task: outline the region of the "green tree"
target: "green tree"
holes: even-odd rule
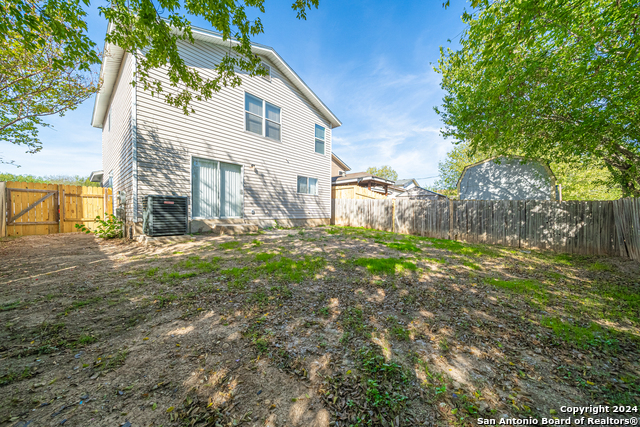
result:
[[[609,179],[620,186],[625,195],[640,196],[640,98],[638,94],[638,77],[640,73],[640,24],[637,1],[625,0],[473,0],[473,13],[465,13],[462,20],[469,25],[461,37],[459,50],[443,49],[436,71],[442,74],[442,87],[446,93],[441,107],[436,109],[445,124],[443,134],[469,143],[470,147],[492,155],[518,151],[529,157],[553,161],[558,159],[578,166],[604,164],[609,171]]]
[[[612,178],[608,169],[603,164],[586,164],[575,161],[570,162],[551,162],[549,165],[555,176],[557,184],[562,184],[563,200],[614,200],[620,198],[622,194],[619,185],[611,184]],[[487,154],[472,150],[470,144],[462,142],[456,145],[438,165],[439,177],[429,189],[453,197],[457,196],[457,183],[465,167],[488,158]],[[515,152],[511,154],[519,155],[523,153]]]
[[[385,165],[380,167],[370,167],[365,171],[368,173],[387,180],[394,181],[398,180],[398,174],[391,166]]]
[[[238,86],[242,79],[235,73],[242,70],[250,75],[263,75],[267,72],[261,65],[261,60],[251,51],[251,38],[264,32],[263,26],[259,16],[252,16],[265,12],[264,0],[109,0],[106,5],[99,7],[100,13],[114,26],[106,36],[106,42],[117,45],[136,57],[138,78],[144,88],[164,97],[166,102],[181,109],[187,114],[194,111],[190,106],[191,100],[207,100],[224,86]],[[95,44],[87,35],[86,10],[90,5],[90,0],[12,0],[0,3],[0,30],[5,34],[10,30],[17,32],[25,50],[36,50],[47,44],[45,35],[50,35],[62,48],[62,52],[56,63],[56,68],[75,66],[82,70],[88,70],[101,61],[95,50]],[[189,15],[203,18],[228,41],[231,47],[217,66],[215,77],[205,77],[195,69],[188,67],[179,54],[177,44],[181,40],[194,43]],[[306,19],[307,11],[319,5],[319,0],[294,0],[292,8],[298,19]],[[170,79],[171,90],[167,90],[160,82],[152,77],[151,70],[165,66]]]
[[[0,182],[14,181],[21,182],[43,183],[50,184],[58,184],[82,186],[99,187],[99,183],[89,181],[89,177],[77,175],[72,176],[66,175],[37,176],[31,175],[20,175],[8,173],[0,173]]]
[[[26,146],[29,153],[36,153],[42,149],[42,144],[38,136],[39,128],[50,126],[43,118],[58,114],[63,115],[66,111],[74,109],[98,89],[96,76],[90,72],[78,71],[78,64],[57,66],[57,62],[64,54],[64,48],[56,42],[53,36],[44,37],[48,43],[41,46],[36,44],[37,49],[25,49],[25,41],[19,33],[9,30],[0,40],[0,139],[14,144]],[[0,163],[10,163],[1,159]]]
[[[487,155],[477,152],[473,152],[467,143],[461,143],[454,146],[454,148],[448,152],[446,158],[438,163],[438,170],[439,174],[438,178],[429,189],[449,196],[457,196],[457,183],[460,176],[465,167],[471,164],[478,162],[487,158]]]

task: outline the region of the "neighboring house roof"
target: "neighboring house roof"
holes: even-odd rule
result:
[[[389,190],[390,190],[403,193],[407,191],[404,187],[396,185],[391,185],[390,187],[389,185]]]
[[[393,185],[394,181],[387,180],[383,178],[378,177],[366,172],[357,172],[353,173],[349,173],[344,176],[332,177],[332,184],[348,184],[353,183],[357,184],[363,181],[366,182],[370,181],[374,184],[387,185]]]
[[[419,185],[416,180],[412,178],[413,179],[404,179],[395,181],[396,185],[398,186],[405,187],[410,184],[412,183],[417,187],[419,187]]]
[[[461,192],[461,183],[463,179],[469,170],[476,167],[489,162],[493,161],[497,159],[504,159],[505,161],[515,159],[527,162],[533,162],[538,163],[543,166],[544,169],[548,174],[554,186],[556,181],[556,176],[550,168],[547,162],[539,159],[528,158],[526,157],[513,155],[511,156],[496,156],[471,164],[465,167],[462,172],[458,180],[457,185],[457,189],[459,196]]]
[[[103,83],[96,96],[91,123],[93,127],[101,128],[119,72],[121,63],[124,57],[124,50],[112,44],[105,44],[104,55],[100,72],[100,79]],[[283,75],[289,79],[297,89],[301,91],[311,103],[315,107],[320,111],[331,124],[333,128],[341,126],[341,122],[319,98],[280,56],[272,47],[252,43],[252,51],[269,59]],[[229,49],[230,44],[239,44],[234,40],[228,40],[224,41],[220,33],[192,26],[193,39],[202,41],[222,45]],[[114,24],[109,22],[107,33],[111,32]]]
[[[421,198],[419,197],[436,197],[440,196],[446,198],[448,197],[444,195],[430,190],[425,189],[421,187],[413,187],[407,190],[402,194],[397,197]]]
[[[332,160],[333,160],[341,166],[344,170],[349,171],[352,169],[339,157],[333,152],[332,153]]]
[[[95,171],[91,172],[89,180],[91,181],[89,182],[102,182],[103,175],[103,171],[101,170],[97,171]]]

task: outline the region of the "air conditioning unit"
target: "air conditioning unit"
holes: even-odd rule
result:
[[[151,237],[160,236],[183,235],[188,233],[188,197],[178,196],[148,195],[143,200],[143,233]]]

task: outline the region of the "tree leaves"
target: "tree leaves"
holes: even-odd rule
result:
[[[193,100],[208,100],[225,86],[235,87],[241,84],[240,70],[251,76],[268,74],[259,57],[252,53],[251,38],[265,32],[260,17],[250,19],[247,10],[265,13],[264,0],[110,0],[107,6],[99,7],[100,13],[114,26],[105,38],[106,42],[117,45],[137,58],[137,78],[144,88],[155,95],[162,95],[168,104],[182,109],[186,115],[195,111],[191,106]],[[5,86],[4,79],[19,74],[26,75],[37,71],[40,79],[52,87],[38,92],[42,97],[32,104],[26,104],[14,96],[3,94],[0,139],[26,145],[31,153],[39,151],[42,143],[37,138],[39,126],[48,126],[41,118],[46,115],[57,114],[73,108],[97,90],[97,84],[89,79],[91,67],[101,62],[95,43],[87,35],[86,10],[90,5],[90,0],[12,0],[0,4],[0,30],[5,36],[2,41],[1,87]],[[201,16],[221,33],[224,40],[229,40],[230,49],[216,67],[215,77],[208,78],[186,65],[178,50],[178,41],[194,42],[191,24],[186,15]],[[306,19],[308,9],[319,6],[319,0],[295,0],[292,5],[298,19]],[[152,70],[163,69],[168,73],[171,91],[152,75]]]
[[[398,174],[391,166],[385,165],[380,167],[369,167],[365,172],[381,178],[392,181],[396,181],[398,178]]]
[[[471,18],[466,17],[469,27],[461,39],[462,48],[457,51],[443,50],[436,70],[443,75],[442,87],[446,92],[442,107],[437,110],[445,124],[444,135],[467,141],[472,148],[494,154],[503,154],[517,150],[527,156],[541,158],[549,161],[604,162],[612,174],[612,180],[622,186],[625,194],[640,196],[640,145],[639,141],[640,103],[635,87],[640,68],[637,5],[630,1],[556,0],[510,2],[505,0],[479,2]]]
[[[77,58],[75,63],[67,64],[71,59],[64,45],[58,43],[55,35],[40,34],[33,44],[29,42],[34,40],[32,36],[24,38],[17,32],[10,29],[0,41],[0,139],[19,145],[25,145],[29,153],[39,152],[42,148],[38,135],[39,128],[49,126],[42,118],[50,115],[63,114],[91,96],[98,89],[97,78],[94,74],[77,70],[82,69],[82,60]]]

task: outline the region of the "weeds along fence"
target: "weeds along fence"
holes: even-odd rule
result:
[[[538,249],[577,254],[621,256],[640,260],[640,199],[624,199],[613,201],[568,201],[564,202],[525,200],[485,201],[461,201],[443,200],[439,201],[393,200],[368,200],[332,199],[332,223],[337,225],[362,227],[437,238],[457,240],[475,243],[495,244],[526,249]]]

